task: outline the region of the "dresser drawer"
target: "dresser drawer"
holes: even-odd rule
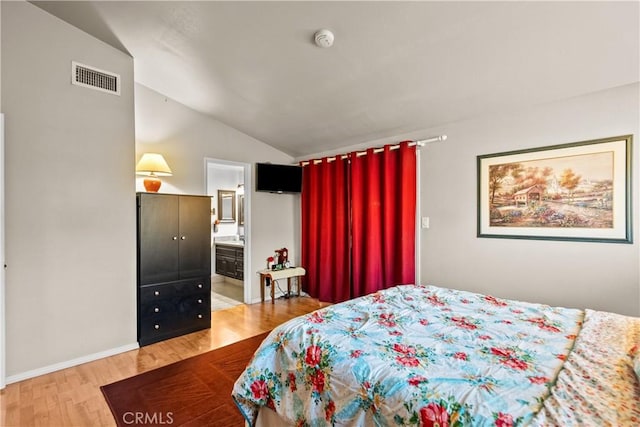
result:
[[[211,309],[210,303],[211,293],[199,294],[183,296],[174,295],[174,297],[155,300],[151,300],[140,304],[139,315],[141,319],[156,318],[160,318],[166,315],[176,313],[189,313],[193,311],[205,312]]]
[[[150,285],[144,285],[139,288],[138,315],[138,340],[142,346],[173,337],[211,327],[210,278],[206,278],[183,280]]]
[[[187,312],[171,312],[160,314],[155,314],[147,316],[141,319],[141,332],[154,332],[161,333],[169,331],[181,330],[195,324],[202,324],[203,326],[210,327],[211,312],[208,308],[200,310],[193,308]]]
[[[149,285],[140,286],[140,303],[144,304],[148,302],[151,302],[178,297],[203,293],[210,293],[210,278],[200,278]]]
[[[153,318],[153,317],[141,320],[140,324],[139,339],[141,345],[146,345],[169,338],[204,329],[210,328],[211,318],[211,311],[199,312],[195,311],[188,313],[184,313],[180,315],[172,314],[168,314],[163,317]]]

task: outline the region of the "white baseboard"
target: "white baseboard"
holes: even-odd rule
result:
[[[9,376],[6,379],[6,384],[10,384],[50,373],[100,359],[128,351],[138,349],[139,347],[138,342],[130,344],[96,353],[91,354],[67,361],[58,363],[40,368],[32,370]]]

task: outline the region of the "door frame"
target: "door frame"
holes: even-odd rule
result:
[[[204,175],[206,194],[209,195],[216,189],[209,189],[209,165],[215,165],[243,167],[244,193],[244,235],[245,235],[243,256],[244,260],[243,279],[243,299],[245,304],[250,304],[252,300],[253,276],[249,273],[251,264],[251,205],[251,196],[252,168],[250,163],[232,161],[214,158],[204,157]]]
[[[0,261],[2,264],[0,267],[0,389],[4,389],[6,385],[6,359],[5,350],[6,328],[5,303],[5,271],[6,267],[5,252],[5,209],[4,202],[5,198],[4,181],[4,114],[0,112]]]

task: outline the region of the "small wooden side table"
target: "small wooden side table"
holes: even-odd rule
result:
[[[300,296],[301,283],[302,277],[306,274],[306,270],[301,267],[292,267],[279,270],[274,270],[266,269],[258,271],[260,275],[260,281],[261,301],[264,302],[265,298],[264,296],[266,280],[267,278],[271,279],[271,299],[273,305],[275,298],[275,287],[273,281],[286,278],[287,280],[287,291],[289,296],[291,293],[291,279],[297,276],[297,295]]]

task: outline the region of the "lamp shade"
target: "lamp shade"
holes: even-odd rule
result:
[[[144,153],[141,158],[137,164],[136,169],[136,174],[141,175],[146,175],[167,176],[171,176],[172,172],[167,163],[161,154],[153,153]]]
[[[161,181],[156,176],[171,176],[172,172],[167,163],[161,154],[153,153],[144,153],[136,166],[136,174],[148,176],[144,180],[144,185],[147,192],[157,192],[161,185]]]

